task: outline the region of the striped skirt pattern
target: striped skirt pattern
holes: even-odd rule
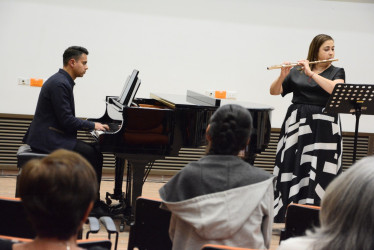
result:
[[[342,137],[340,119],[338,114],[323,114],[323,107],[313,105],[299,104],[292,104],[288,109],[284,123],[283,123],[277,149],[274,173],[277,176],[275,189],[274,214],[274,223],[283,223],[285,219],[285,214],[288,204],[293,203],[317,205],[318,207],[328,185],[342,170],[341,164],[342,160]]]

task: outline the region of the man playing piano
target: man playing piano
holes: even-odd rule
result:
[[[23,140],[26,143],[34,150],[40,152],[49,153],[57,149],[66,149],[74,151],[80,154],[88,160],[95,170],[99,187],[101,180],[103,158],[101,152],[96,148],[95,144],[89,144],[77,139],[77,130],[105,130],[109,129],[108,125],[80,119],[75,117],[75,110],[73,90],[75,84],[74,80],[78,77],[82,77],[88,68],[87,63],[87,57],[88,53],[87,49],[77,46],[71,46],[64,51],[63,58],[63,68],[49,78],[44,84],[40,92],[35,113],[34,118]],[[99,193],[92,212],[92,216],[101,216],[108,213],[108,208],[104,203],[100,201]]]

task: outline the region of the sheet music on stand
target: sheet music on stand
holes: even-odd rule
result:
[[[351,84],[346,83],[342,84],[336,84],[332,93],[327,103],[325,108],[324,113],[342,113],[351,114],[355,115],[356,119],[355,129],[354,144],[353,158],[352,163],[356,162],[357,139],[358,135],[359,119],[362,114],[370,115],[374,115],[374,85],[366,84]]]

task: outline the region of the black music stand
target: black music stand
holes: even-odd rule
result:
[[[352,163],[356,162],[357,139],[358,135],[359,119],[361,114],[374,115],[374,85],[364,84],[336,84],[332,93],[327,103],[325,108],[324,113],[344,113],[351,114],[355,115],[356,119],[354,141],[354,145],[353,158]]]

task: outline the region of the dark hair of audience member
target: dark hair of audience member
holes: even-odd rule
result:
[[[95,201],[98,189],[95,172],[89,162],[78,154],[67,150],[60,149],[52,153],[48,156],[40,160],[36,159],[30,161],[23,167],[18,186],[21,199],[24,204],[26,212],[37,233],[38,237],[43,238],[57,238],[61,240],[66,240],[77,233],[81,224],[83,218],[91,202]]]
[[[225,155],[238,155],[239,151],[245,148],[247,144],[251,134],[252,124],[252,118],[250,112],[242,106],[234,104],[229,104],[221,107],[213,114],[210,120],[209,127],[207,134],[211,141],[208,147],[208,154]]]

